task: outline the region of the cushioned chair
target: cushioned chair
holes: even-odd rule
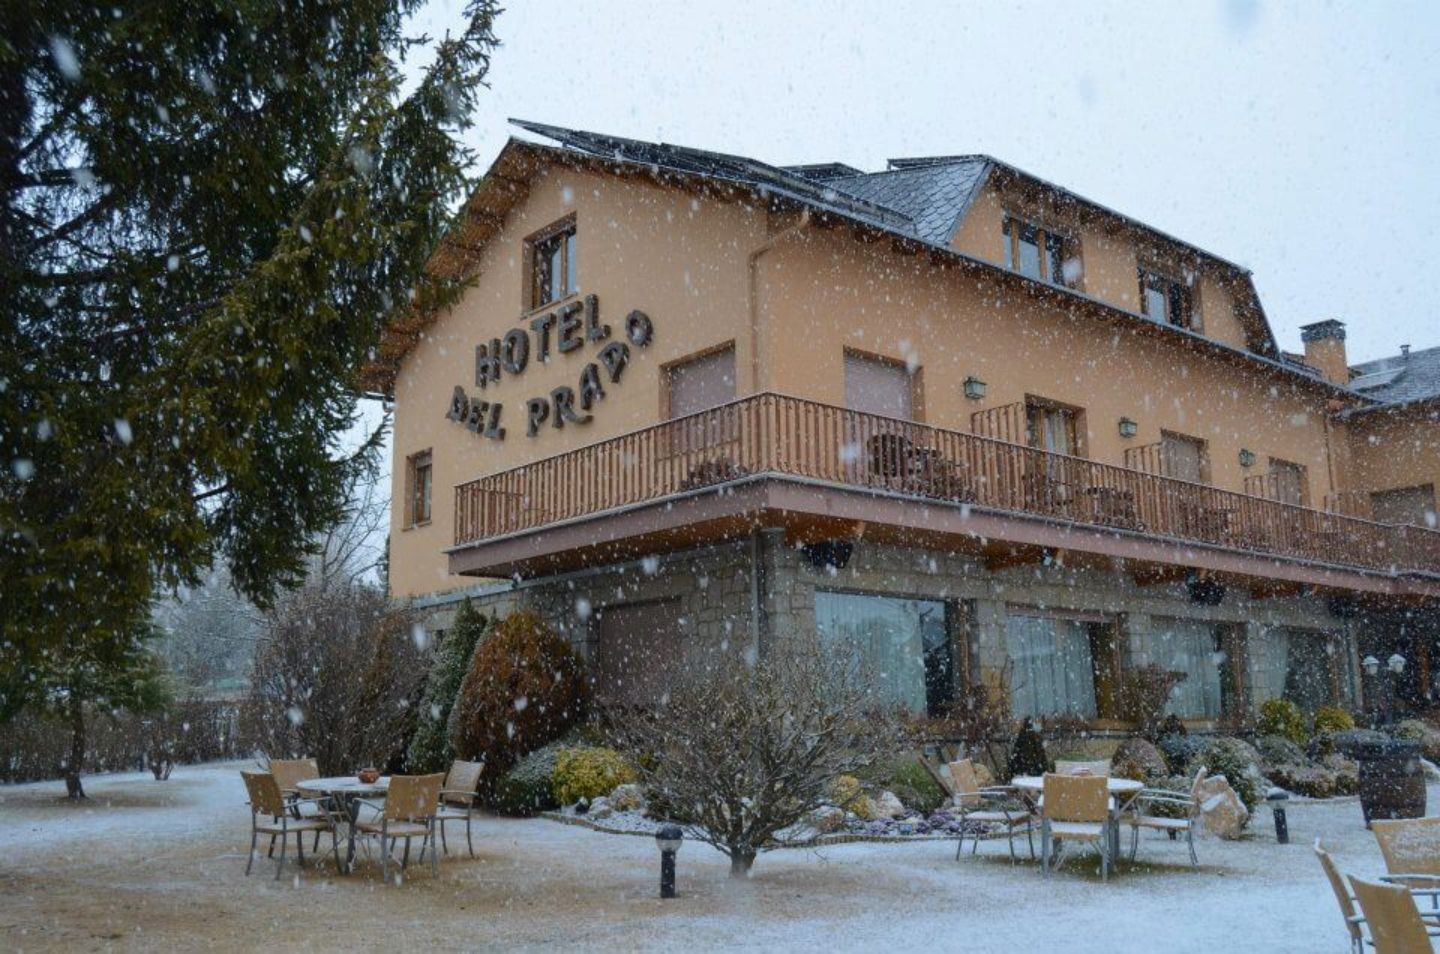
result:
[[[382,858],[382,877],[388,883],[393,850],[396,841],[404,839],[405,845],[401,863],[402,869],[407,865],[412,839],[422,837],[422,855],[427,846],[430,850],[432,873],[438,874],[439,852],[435,850],[434,839],[441,789],[446,775],[442,773],[423,776],[391,776],[384,803],[366,799],[357,799],[357,804],[371,809],[376,813],[366,820],[356,820],[352,828],[357,835],[378,839]]]
[[[1055,859],[1055,843],[1062,840],[1065,844],[1093,842],[1099,851],[1102,880],[1107,880],[1110,863],[1110,800],[1106,778],[1102,776],[1069,776],[1049,772],[1044,778],[1041,824],[1042,840],[1042,869],[1047,877]]]
[[[1015,834],[1022,829],[1026,832],[1031,858],[1034,859],[1033,830],[1034,814],[1019,802],[1016,791],[1009,786],[993,786],[981,787],[972,760],[966,759],[948,764],[949,773],[948,784],[953,804],[960,816],[961,832],[957,842],[956,860],[960,858],[965,838],[965,824],[971,822],[999,825],[1006,834],[1012,863],[1015,859],[1014,844]],[[978,850],[979,834],[972,832],[972,855]]]
[[[275,878],[279,879],[284,864],[289,834],[295,835],[297,847],[297,863],[304,864],[303,838],[306,833],[315,832],[317,840],[321,832],[330,832],[332,839],[332,851],[339,857],[335,826],[323,799],[286,799],[274,775],[269,773],[241,772],[248,793],[252,824],[252,838],[247,861],[246,876],[251,872],[259,834],[270,834],[272,847],[278,836],[281,848]],[[315,815],[300,817],[295,813],[300,803],[313,803],[319,812]]]

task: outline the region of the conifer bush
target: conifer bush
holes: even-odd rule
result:
[[[451,720],[451,742],[456,758],[483,761],[482,791],[492,794],[496,783],[522,756],[560,737],[583,716],[588,702],[588,688],[581,659],[535,612],[517,611],[495,624],[490,635],[475,650],[459,690]]]
[[[1044,746],[1043,738],[1030,718],[1026,718],[1016,736],[1009,756],[1008,769],[1009,776],[1039,776],[1048,771],[1049,761]]]
[[[408,771],[418,774],[446,771],[453,758],[449,724],[454,705],[476,645],[491,625],[489,618],[478,612],[467,597],[460,605],[451,628],[444,636],[433,657],[417,719],[417,727],[408,750]]]

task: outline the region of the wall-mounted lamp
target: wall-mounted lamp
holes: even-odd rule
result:
[[[1138,425],[1136,421],[1127,417],[1120,417],[1118,424],[1118,428],[1120,436],[1127,439],[1135,437],[1138,432]]]
[[[1241,449],[1238,456],[1239,462],[1242,468],[1248,468],[1254,465],[1256,460],[1256,455],[1251,451],[1247,449]]]
[[[969,375],[963,382],[963,392],[966,397],[973,400],[980,400],[985,397],[987,386],[985,381],[973,375]]]

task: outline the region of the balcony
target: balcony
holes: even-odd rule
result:
[[[496,541],[604,515],[635,513],[648,505],[669,511],[700,498],[734,497],[733,505],[702,508],[670,520],[670,532],[701,520],[739,522],[760,507],[788,514],[805,509],[836,519],[860,519],[854,495],[892,505],[862,519],[894,525],[901,514],[920,535],[952,528],[958,535],[1038,546],[1057,545],[1114,556],[1204,566],[1197,553],[1229,554],[1232,568],[1242,556],[1252,575],[1269,577],[1288,564],[1347,569],[1373,578],[1440,577],[1440,533],[1420,527],[1390,525],[1039,450],[1015,443],[873,415],[782,395],[764,393],[456,486],[452,570],[475,573],[495,569],[483,560],[456,560],[457,555]],[[762,482],[806,489],[810,495],[774,499],[743,495]],[[1334,576],[1291,575],[1286,578],[1328,585]],[[849,510],[833,505],[839,494],[851,498]],[[1427,582],[1415,592],[1440,592]]]

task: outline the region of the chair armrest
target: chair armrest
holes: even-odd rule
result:
[[[466,790],[453,790],[443,789],[439,792],[442,797],[447,796],[454,796],[463,798],[472,803],[477,796],[477,792]]]
[[[1420,882],[1434,885],[1430,890],[1440,891],[1440,875],[1415,873],[1393,873],[1380,876],[1379,880],[1387,882],[1398,883]]]

